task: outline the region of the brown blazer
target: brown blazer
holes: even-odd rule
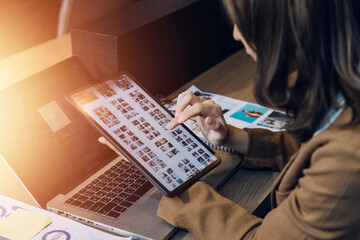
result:
[[[248,130],[250,137],[250,148],[245,157],[244,167],[253,168],[261,168],[282,169],[281,174],[271,194],[272,198],[272,209],[264,219],[256,217],[237,204],[221,196],[212,188],[205,183],[199,182],[177,197],[171,199],[163,196],[159,206],[158,215],[173,225],[188,230],[197,239],[356,239],[360,239],[360,125],[344,128],[340,126],[350,120],[351,110],[347,109],[330,128],[300,145],[285,132],[275,133],[266,130],[256,129]]]

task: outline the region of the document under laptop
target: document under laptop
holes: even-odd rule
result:
[[[72,57],[45,70],[0,91],[0,152],[10,167],[35,201],[43,208],[85,224],[124,236],[131,236],[135,239],[165,239],[170,237],[176,232],[175,228],[156,216],[157,207],[163,194],[152,186],[148,180],[122,156],[118,156],[105,146],[97,142],[99,134],[64,98],[65,93],[95,81],[76,57]],[[231,158],[224,158],[221,164],[204,177],[203,180],[216,188],[222,185],[241,163]]]

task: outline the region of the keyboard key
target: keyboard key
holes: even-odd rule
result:
[[[92,206],[95,202],[87,200],[88,201],[85,201],[81,206],[80,204],[80,208],[87,209]]]
[[[75,194],[71,197],[74,199],[76,199],[80,196],[82,196],[78,193]]]
[[[113,198],[117,196],[117,193],[111,192],[109,192],[106,196],[106,197]]]
[[[87,200],[89,197],[82,195],[81,195],[76,199],[83,202]]]
[[[118,197],[124,198],[124,199],[128,197],[130,194],[123,192],[119,194]]]
[[[103,179],[102,180],[102,181],[108,183],[112,181],[114,179],[108,176],[107,176]]]
[[[90,183],[94,185],[95,185],[99,182],[101,181],[97,178],[97,179],[94,180]]]
[[[100,202],[98,202],[96,203],[89,208],[89,210],[96,212],[102,208],[104,205],[105,207],[105,204]]]
[[[135,189],[131,188],[126,188],[124,191],[124,193],[128,193],[130,195],[134,193]]]
[[[127,179],[122,183],[129,185],[133,183],[135,181],[131,179]]]
[[[119,175],[120,175],[125,172],[124,171],[124,170],[119,168],[117,169],[113,172]]]
[[[119,166],[119,169],[123,171],[127,170],[129,168],[127,166],[121,165],[123,166]]]
[[[97,196],[102,197],[106,195],[108,193],[104,191],[99,191],[98,193],[97,191]]]
[[[106,174],[103,174],[98,177],[96,178],[100,180],[101,180],[105,178],[106,176]]]
[[[105,203],[105,204],[111,201],[111,198],[104,196],[106,197],[101,198],[100,201],[101,202]]]
[[[83,195],[89,197],[93,196],[96,192],[88,190],[88,192],[87,190],[84,194],[83,192]]]
[[[102,181],[101,181],[97,183],[96,186],[101,187],[101,188],[106,186],[108,184],[106,182]]]
[[[79,206],[83,203],[82,202],[77,200],[74,200],[71,204],[71,205],[79,207],[77,206]]]
[[[96,186],[92,183],[89,184],[84,188],[89,189],[90,189],[94,186]]]
[[[124,161],[123,166],[129,167],[133,167],[133,165],[129,162],[125,162]]]
[[[109,177],[114,179],[114,178],[118,177],[118,174],[113,172],[107,176],[109,176]]]
[[[126,209],[126,208],[119,206],[115,206],[117,207],[113,208],[113,211],[120,212],[121,213],[125,211]]]
[[[146,182],[148,181],[143,179],[139,178],[141,179],[137,179],[136,182],[137,183],[141,184],[141,185],[145,183]]]
[[[136,175],[140,177],[140,176],[144,176],[143,175],[140,171],[136,170],[133,174],[134,175]]]
[[[120,176],[118,177],[115,179],[114,179],[112,183],[121,183],[126,179],[124,177]]]
[[[117,212],[113,211],[110,211],[110,212],[106,214],[108,216],[112,218],[116,218],[120,216],[121,214]]]
[[[129,197],[125,199],[126,201],[134,203],[135,202],[139,199],[139,197],[135,195],[130,195]]]
[[[118,197],[114,197],[116,198],[112,199],[112,202],[116,204],[117,204],[121,203],[124,199],[125,198]]]
[[[123,165],[123,161],[124,162],[126,161],[122,160],[118,162],[118,164],[117,162],[115,166],[119,167]]]
[[[112,210],[113,208],[117,206],[115,203],[109,202],[111,203],[108,203],[99,210],[98,213],[102,214],[106,214]]]
[[[110,170],[115,171],[118,169],[118,166],[115,165],[111,167]]]
[[[135,177],[135,179],[142,179],[140,178],[144,175],[135,173],[131,175]]]
[[[126,201],[124,201],[120,203],[120,205],[126,208],[130,207],[132,204],[133,203]]]
[[[122,183],[118,185],[118,188],[123,189],[127,188],[129,186],[127,185],[128,184]]]
[[[113,181],[109,183],[108,186],[109,187],[114,188],[118,186],[118,183]]]
[[[143,195],[150,190],[153,186],[148,180],[146,183],[139,188],[134,192],[134,195],[141,196]]]
[[[64,202],[67,204],[71,204],[74,200],[73,198],[70,198]]]
[[[143,180],[148,181],[148,180],[143,174],[140,179]]]
[[[108,183],[107,187],[109,187],[113,189],[114,188],[118,186],[119,184],[120,183],[116,182],[113,180],[112,182]]]
[[[123,190],[123,188],[122,188],[117,187],[113,189],[112,192],[118,194],[122,192]]]
[[[136,182],[134,183],[128,187],[135,189],[139,188],[142,184],[140,184]]]
[[[104,186],[106,187],[102,188],[102,191],[106,192],[110,192],[113,188],[112,188],[108,186]]]
[[[93,196],[88,200],[90,200],[96,202],[97,202],[102,198],[99,196],[95,195]]]
[[[128,176],[132,175],[126,172],[125,171],[122,175],[121,173],[121,177],[125,178],[123,179],[130,177]]]
[[[132,174],[128,179],[130,179],[134,181],[140,177],[136,174]]]
[[[88,190],[84,188],[82,189],[78,192],[78,193],[82,194]]]
[[[92,187],[88,189],[91,191],[96,192],[100,191],[101,187],[97,186],[92,186]]]

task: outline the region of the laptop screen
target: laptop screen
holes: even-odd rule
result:
[[[66,60],[0,91],[0,152],[5,159],[40,205],[45,208],[47,202],[60,193],[65,194],[89,177],[116,157],[112,151],[98,142],[99,133],[94,130],[89,124],[64,98],[65,93],[84,85],[94,82],[92,78],[76,57],[72,57]]]

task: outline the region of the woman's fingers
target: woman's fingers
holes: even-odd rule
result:
[[[179,95],[177,101],[177,103],[175,113],[175,117],[185,110],[189,105],[193,105],[201,102],[201,99],[193,94],[194,93],[189,90],[187,90]]]
[[[179,122],[182,123],[186,121],[188,119],[197,116],[203,117],[205,118],[209,116],[216,118],[220,117],[222,115],[222,111],[220,106],[216,104],[214,104],[214,102],[210,100],[206,101],[202,102],[204,103],[197,103],[184,110],[184,111],[177,116]]]
[[[167,129],[170,130],[176,127],[176,126],[180,124],[178,121],[178,118],[177,117],[173,117],[175,118],[171,120],[166,126]]]
[[[214,102],[212,101],[206,101],[202,103],[197,103],[187,108],[176,116],[166,127],[170,130],[182,123],[183,123],[189,119],[200,116],[201,117],[205,118],[209,116],[216,118],[222,116],[221,106],[214,104]]]
[[[189,90],[188,90],[178,95],[177,102],[175,113],[175,116],[173,120],[170,121],[166,127],[170,130],[180,124],[179,121],[179,117],[178,119],[179,114],[183,112],[187,107],[197,103],[201,103],[201,99],[193,94],[194,93]]]
[[[219,130],[222,126],[222,125],[219,120],[216,119],[210,116],[205,119],[205,123],[209,129],[214,130],[214,131]]]

